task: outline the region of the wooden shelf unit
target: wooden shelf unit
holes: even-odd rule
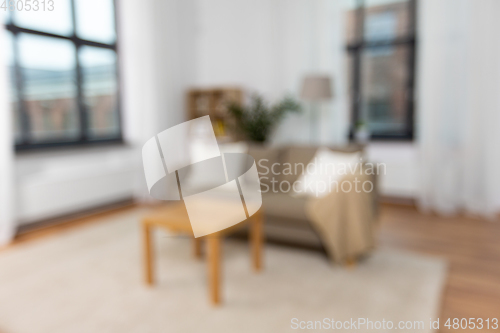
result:
[[[232,126],[232,120],[227,111],[227,105],[232,102],[243,104],[243,92],[241,89],[234,87],[221,88],[210,88],[190,89],[187,94],[187,110],[189,119],[193,119],[204,116],[209,115],[214,129],[215,134],[218,139],[229,139],[231,136],[230,129]]]

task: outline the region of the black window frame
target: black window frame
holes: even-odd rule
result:
[[[415,105],[414,107],[415,85],[416,51],[417,43],[416,33],[417,23],[416,17],[417,7],[417,0],[408,0],[408,25],[408,31],[405,36],[382,40],[368,41],[364,40],[365,6],[366,0],[356,0],[355,27],[355,40],[347,43],[346,48],[347,56],[352,56],[352,67],[348,69],[350,73],[352,87],[347,87],[352,90],[351,111],[351,121],[349,135],[350,141],[354,140],[355,124],[360,120],[362,95],[361,82],[362,52],[366,50],[373,49],[385,46],[407,46],[409,52],[407,62],[408,77],[406,84],[406,116],[405,121],[406,129],[404,133],[395,135],[370,134],[370,141],[413,141],[414,137],[414,128],[415,124],[414,119]]]
[[[6,23],[4,28],[12,33],[13,37],[14,74],[16,82],[16,92],[18,100],[18,111],[20,115],[21,138],[20,142],[15,144],[15,150],[20,151],[60,147],[81,146],[91,146],[107,144],[124,144],[123,135],[122,104],[120,72],[120,59],[118,49],[119,32],[118,29],[117,1],[113,0],[114,28],[116,37],[114,43],[108,44],[79,38],[77,32],[77,15],[76,11],[75,0],[70,0],[71,12],[71,17],[73,28],[73,33],[67,36],[36,30],[20,27],[14,23],[15,10],[10,12],[10,17]],[[19,49],[17,39],[20,33],[28,34],[71,41],[75,48],[75,67],[76,87],[77,91],[76,100],[79,118],[80,137],[75,140],[56,140],[37,142],[30,141],[30,123],[27,106],[24,97],[24,82],[21,69],[19,62]],[[116,75],[117,89],[116,93],[117,105],[118,134],[108,138],[89,139],[88,132],[89,128],[88,113],[84,102],[83,85],[83,77],[82,68],[80,64],[79,54],[81,46],[89,46],[104,49],[113,50],[116,55]]]

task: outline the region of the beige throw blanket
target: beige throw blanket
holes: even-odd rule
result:
[[[349,259],[353,259],[369,252],[375,245],[375,239],[374,229],[377,213],[375,176],[363,174],[351,174],[344,177],[339,183],[340,185],[344,181],[349,181],[353,187],[350,192],[343,192],[339,184],[339,191],[333,191],[327,195],[321,198],[314,198],[310,200],[307,205],[307,212],[314,228],[316,229],[326,249],[329,256],[333,262],[342,263]],[[362,190],[358,194],[354,188],[354,182],[356,179],[360,181],[358,184],[358,191],[365,180],[371,181],[374,185],[373,191],[368,193]],[[349,188],[345,185],[346,190]]]

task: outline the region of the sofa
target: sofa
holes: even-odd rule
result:
[[[283,167],[287,165],[307,165],[314,157],[320,147],[314,146],[303,146],[293,145],[282,147],[268,147],[257,145],[250,145],[248,152],[255,159],[261,183],[264,217],[265,215],[265,234],[267,239],[275,242],[286,243],[321,249],[325,244],[325,239],[311,220],[311,215],[307,207],[312,198],[295,195],[293,189],[289,188],[288,184],[292,185],[300,176],[300,172],[289,174],[290,170],[285,174]],[[367,205],[374,205],[370,208],[377,212],[377,201],[376,176],[370,176],[375,188],[370,193],[368,199],[363,201]],[[363,147],[352,145],[340,148],[336,147],[328,147],[331,151],[344,152],[360,152],[363,156]],[[339,193],[330,200],[342,200],[346,193]],[[358,193],[350,193],[351,198],[355,198]],[[347,217],[342,223],[350,223]],[[366,221],[370,226],[374,221]],[[338,209],[343,209],[341,204]],[[370,238],[375,236],[370,234]]]

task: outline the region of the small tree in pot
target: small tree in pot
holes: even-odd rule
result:
[[[237,128],[246,139],[254,142],[263,143],[268,139],[271,132],[282,119],[290,112],[301,112],[301,105],[290,96],[285,97],[282,101],[269,107],[269,106],[260,95],[254,95],[249,106],[244,106],[234,103],[230,104],[228,107],[228,112],[234,117]]]

